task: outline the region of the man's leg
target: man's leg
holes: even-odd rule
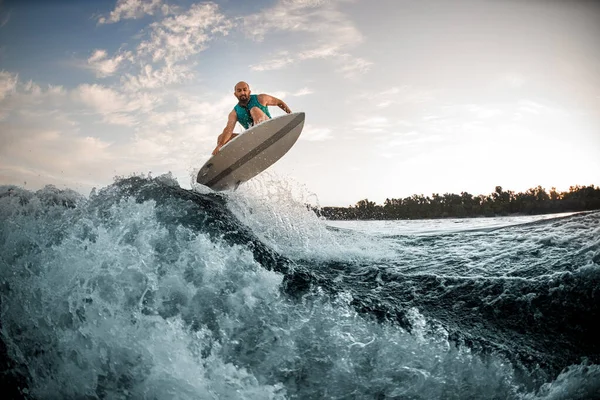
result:
[[[269,117],[258,107],[254,107],[250,109],[250,114],[253,120],[254,124],[255,125],[256,125],[269,119]]]

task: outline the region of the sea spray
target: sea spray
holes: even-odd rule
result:
[[[393,252],[378,241],[371,242],[363,235],[357,235],[352,231],[340,231],[327,224],[315,211],[319,209],[319,198],[304,186],[288,178],[283,178],[274,173],[267,172],[244,184],[238,190],[226,194],[228,207],[244,225],[250,228],[267,245],[288,258],[319,261],[344,260],[349,261],[370,260],[392,256]]]

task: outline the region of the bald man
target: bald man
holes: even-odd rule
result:
[[[238,104],[234,108],[228,115],[228,122],[221,135],[219,135],[216,148],[212,152],[213,155],[217,154],[221,147],[238,135],[233,132],[236,122],[239,122],[246,130],[253,126],[271,118],[268,108],[268,106],[277,106],[287,113],[291,113],[291,111],[283,101],[267,94],[252,95],[248,83],[242,81],[236,84],[234,90],[234,94],[238,100]]]

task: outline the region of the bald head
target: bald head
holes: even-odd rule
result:
[[[244,105],[245,104],[249,101],[251,92],[249,86],[246,82],[242,81],[240,81],[235,85],[234,90],[234,94],[240,103]]]
[[[247,87],[249,91],[249,86],[246,82],[242,81],[239,82],[235,85],[234,90],[237,91],[238,87]]]

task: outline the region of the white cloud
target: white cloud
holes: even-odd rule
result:
[[[185,177],[191,165],[196,165],[212,150],[218,134],[226,123],[225,114],[231,109],[233,96],[191,95],[185,92],[160,92],[148,90],[128,91],[119,86],[110,86],[95,84],[82,84],[69,91],[60,86],[41,87],[33,81],[19,84],[17,75],[4,72],[0,74],[3,99],[0,104],[1,111],[15,111],[10,123],[0,120],[0,179],[5,183],[22,184],[27,181],[29,187],[40,187],[49,183],[64,185],[83,191],[95,186],[108,184],[113,176],[158,169],[161,173],[171,170],[180,178]],[[114,142],[100,139],[107,132],[111,132]],[[91,61],[102,60],[106,55],[100,52]],[[99,116],[100,122],[89,118]],[[85,126],[85,134],[80,133]]]
[[[305,87],[294,93],[292,96],[298,96],[296,97],[312,94],[315,92],[312,89]]]
[[[100,85],[81,85],[69,92],[59,86],[44,88],[30,81],[24,84],[17,83],[12,95],[3,100],[3,104],[15,111],[10,122],[0,120],[0,179],[3,183],[22,184],[26,182],[36,188],[49,183],[66,185],[81,190],[109,183],[114,175],[125,175],[134,172],[147,172],[148,165],[164,165],[170,154],[179,154],[173,148],[190,153],[194,151],[189,134],[187,144],[180,143],[182,132],[157,129],[153,132],[154,124],[151,118],[141,118],[160,103],[160,98],[147,93],[123,94],[114,89]],[[133,136],[131,129],[115,127],[110,129],[113,135],[121,130],[124,135],[116,135],[118,143],[102,139],[94,134],[102,135],[107,132],[105,124],[78,123],[91,115],[99,115],[106,124],[142,127],[140,136]],[[170,167],[177,167],[182,158],[171,157]],[[85,125],[85,133],[80,132]],[[172,139],[177,134],[177,140]]]
[[[192,117],[197,117],[208,118],[212,117],[225,124],[226,120],[226,114],[233,108],[234,98],[232,94],[227,95],[221,95],[215,100],[206,101],[206,95],[200,98],[195,96],[183,95],[178,96],[177,108]]]
[[[289,52],[283,50],[279,55],[272,58],[264,62],[258,64],[250,65],[250,69],[257,71],[267,71],[280,69],[290,64],[294,61],[294,58],[289,55]]]
[[[80,136],[79,131],[80,127],[67,113],[75,107],[72,103],[66,104],[70,99],[63,87],[49,87],[45,89],[30,81],[23,85],[17,85],[15,93],[8,101],[15,112],[10,122],[0,121],[0,161],[0,173],[3,182],[18,184],[25,182],[34,183],[34,187],[39,187],[49,183],[72,183],[73,179],[65,177],[77,176],[80,181],[86,180],[93,176],[97,177],[105,170],[110,153],[107,149],[109,144],[99,139],[88,136]]]
[[[99,115],[103,116],[105,122],[110,124],[130,126],[137,125],[142,118],[142,114],[151,112],[160,102],[159,98],[153,95],[145,93],[134,93],[126,95],[111,88],[96,84],[82,84],[72,91],[72,99],[79,103],[84,105]]]
[[[132,59],[132,55],[130,52],[126,52],[118,54],[112,58],[108,58],[106,50],[100,49],[96,49],[93,53],[87,60],[88,66],[95,71],[97,77],[107,77],[115,74],[119,66],[123,61]]]
[[[149,38],[140,42],[134,54],[124,53],[123,58],[130,58],[132,62],[142,65],[138,75],[127,74],[123,76],[123,84],[126,89],[132,91],[137,91],[145,89],[154,89],[175,83],[179,83],[193,79],[194,75],[192,65],[194,61],[192,57],[208,48],[209,42],[219,35],[227,35],[234,25],[220,13],[217,5],[213,3],[193,4],[188,10],[152,23],[149,30]]]
[[[284,91],[277,91],[269,93],[272,96],[282,100],[286,98],[286,97],[290,94]]]
[[[162,127],[170,125],[175,124],[187,123],[189,121],[188,117],[185,112],[179,110],[173,111],[157,113],[154,113],[149,116],[149,122],[154,125]]]
[[[67,91],[63,86],[57,85],[48,85],[45,90],[41,88],[36,84],[30,81],[25,85],[24,89],[31,92],[34,95],[33,98],[40,97],[44,97],[45,101],[49,97],[61,97],[66,95]]]
[[[18,75],[5,71],[0,71],[0,101],[4,100],[9,94],[14,93],[18,80]]]
[[[113,113],[121,111],[128,107],[128,104],[124,96],[118,93],[114,90],[97,84],[82,84],[73,93],[74,98],[82,102],[86,105],[96,110],[100,113],[105,114]]]
[[[316,59],[321,58],[328,58],[339,55],[338,51],[341,46],[338,44],[328,44],[309,50],[300,52],[298,56],[300,60]]]
[[[373,64],[373,63],[361,58],[356,57],[352,57],[348,55],[344,55],[342,58],[341,63],[342,64],[339,70],[345,77],[350,78],[357,76],[358,74],[362,74],[368,71]]]
[[[171,84],[189,81],[194,78],[194,63],[197,61],[194,56],[207,49],[210,41],[219,36],[227,35],[234,25],[220,12],[217,4],[211,2],[194,4],[184,11],[180,7],[168,6],[160,1],[120,0],[109,18],[101,19],[102,23],[109,23],[129,18],[138,18],[144,15],[155,15],[160,11],[165,17],[150,24],[137,39],[142,38],[133,51],[125,51],[120,49],[112,57],[103,49],[96,49],[87,60],[86,67],[94,70],[97,77],[107,77],[117,74],[127,60],[132,67],[139,66],[138,72],[129,70],[121,75],[121,85],[128,91],[152,90]]]
[[[391,125],[390,121],[385,117],[377,116],[367,118],[362,118],[355,121],[354,124],[353,130],[358,132],[377,133],[388,131],[390,129]]]
[[[395,86],[382,91],[367,93],[363,93],[359,95],[361,98],[365,98],[379,108],[385,108],[394,105],[419,104],[432,101],[436,96],[436,91],[425,88],[419,88],[408,85],[404,85],[400,86]]]
[[[0,71],[0,121],[4,119],[13,113],[17,114],[29,111],[40,112],[45,108],[50,107],[55,111],[61,108],[67,91],[61,86],[48,85],[45,89],[30,81],[23,84],[18,81],[18,75]]]
[[[260,13],[254,14],[243,18],[243,30],[248,36],[257,41],[268,40],[270,35],[280,32],[288,32],[298,35],[309,35],[302,40],[311,43],[310,47],[297,48],[293,51],[288,50],[276,53],[264,62],[250,66],[253,70],[266,71],[283,68],[297,61],[316,59],[334,59],[340,64],[339,71],[346,77],[352,77],[365,72],[370,68],[372,62],[349,55],[346,49],[353,47],[363,42],[364,38],[360,32],[346,15],[338,9],[338,1],[298,0],[281,0],[275,6]]]
[[[270,33],[279,31],[302,32],[307,32],[319,34],[318,39],[329,38],[323,43],[352,44],[359,44],[363,39],[362,35],[349,20],[346,15],[338,10],[335,1],[297,1],[281,0],[273,7],[262,12],[248,16],[244,18],[244,30],[248,35],[256,40],[264,40]]]
[[[164,14],[168,14],[170,10],[169,6],[162,3],[162,0],[118,0],[115,9],[110,13],[108,17],[100,17],[98,23],[101,24],[105,24],[116,23],[123,19],[137,19],[149,15],[153,15],[160,10]]]
[[[300,8],[309,7],[317,7],[322,5],[328,1],[330,0],[286,0],[282,3],[289,6],[302,7]]]
[[[152,64],[146,64],[137,76],[129,74],[124,75],[124,89],[130,91],[140,91],[144,89],[156,89],[171,84],[179,83],[192,79],[194,75],[191,67],[186,65],[179,65],[163,66],[157,69],[153,68]]]
[[[107,54],[105,50],[95,50],[91,57],[88,59],[88,63],[93,63],[106,59]]]
[[[233,24],[220,13],[215,3],[193,4],[187,12],[171,17],[166,18],[162,21],[151,24],[151,30],[150,39],[139,44],[138,49],[138,55],[150,55],[153,62],[163,62],[168,66],[187,59],[192,55],[199,53],[207,48],[207,44],[216,34],[227,35]]]
[[[332,130],[328,128],[317,128],[310,125],[306,125],[303,129],[303,131],[299,139],[306,141],[323,141],[333,139]]]
[[[33,97],[37,97],[42,95],[42,88],[31,80],[24,85],[23,90],[28,93],[30,93]]]

